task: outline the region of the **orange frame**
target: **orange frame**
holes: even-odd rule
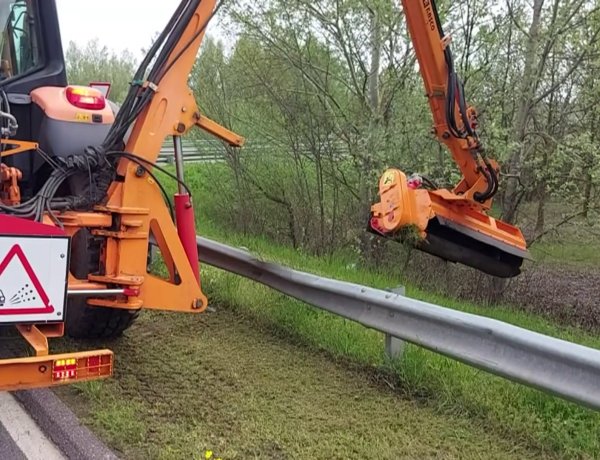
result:
[[[108,191],[108,198],[105,205],[95,207],[94,212],[65,212],[58,215],[67,235],[73,237],[81,228],[89,228],[93,235],[104,239],[100,260],[102,272],[91,274],[85,279],[77,279],[70,273],[68,281],[68,290],[94,290],[123,288],[126,293],[120,296],[91,298],[86,299],[89,305],[109,308],[138,309],[144,308],[193,313],[203,312],[207,307],[208,301],[201,288],[200,278],[190,263],[157,183],[144,171],[139,171],[138,165],[123,157],[117,167],[117,173],[124,180],[113,182]],[[125,149],[152,164],[158,159],[164,140],[169,136],[182,136],[194,127],[198,127],[233,146],[242,147],[244,139],[202,115],[187,81],[204,36],[204,28],[212,16],[216,0],[203,0],[199,5],[169,58],[169,68],[149,104],[135,122]],[[105,350],[50,356],[48,348],[48,338],[64,336],[64,323],[49,325],[18,325],[17,329],[35,351],[34,357],[0,360],[0,391],[50,386],[111,377],[113,371],[113,353]],[[153,236],[167,265],[170,279],[163,279],[148,273],[146,264],[151,235]],[[52,371],[57,362],[76,363],[77,375],[75,379],[56,379]],[[2,154],[6,156],[37,148],[37,143],[3,141],[16,146]],[[47,214],[43,222],[49,225],[56,224]],[[93,358],[99,365],[89,366],[89,358]]]
[[[88,282],[98,286],[131,288],[128,295],[111,298],[89,298],[87,304],[104,307],[130,309],[142,308],[197,313],[203,312],[207,307],[208,301],[201,288],[201,284],[187,258],[177,232],[157,184],[148,174],[139,174],[138,165],[127,159],[121,159],[116,172],[125,179],[121,182],[113,182],[108,192],[108,200],[105,206],[98,206],[93,213],[68,212],[59,216],[71,237],[82,227],[91,228],[94,235],[106,238],[102,254],[103,274],[90,274],[86,280],[69,279],[69,289],[76,289]],[[201,2],[170,57],[169,63],[178,55],[188,42],[193,41],[166,73],[148,106],[135,122],[125,150],[153,163],[157,160],[165,139],[169,136],[182,136],[195,126],[234,146],[243,146],[244,139],[202,115],[187,81],[193,66],[204,35],[204,31],[194,38],[210,18],[215,7],[215,0]],[[148,273],[146,267],[150,236],[154,237],[169,271],[169,279],[163,279]]]

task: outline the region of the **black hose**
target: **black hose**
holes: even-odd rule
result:
[[[102,146],[105,151],[117,150],[123,147],[123,140],[128,129],[139,116],[151,101],[154,94],[155,86],[160,82],[169,58],[173,53],[176,46],[202,0],[182,0],[166,26],[151,47],[135,74],[129,91]],[[152,69],[147,70],[152,62]]]
[[[445,109],[447,124],[450,132],[455,138],[467,139],[469,136],[477,141],[479,140],[478,134],[473,128],[469,119],[467,106],[465,98],[464,84],[456,72],[452,52],[450,46],[446,46],[444,53],[448,71],[447,88],[447,93]],[[474,199],[479,202],[485,202],[497,193],[499,184],[497,175],[487,159],[484,159],[486,168],[480,168],[480,172],[485,176],[487,183],[487,189],[483,192],[475,192]],[[440,35],[440,39],[444,39],[444,33],[435,0],[431,0],[431,4],[435,19]],[[457,105],[462,121],[463,129],[459,128],[456,116],[456,107]],[[481,153],[476,152],[477,156]]]
[[[474,195],[474,199],[479,202],[482,203],[486,201],[497,193],[498,187],[498,180],[497,175],[495,171],[489,162],[486,159],[485,162],[486,168],[479,168],[486,178],[487,184],[487,189],[483,192],[476,192]]]
[[[445,59],[448,71],[446,107],[446,113],[447,123],[450,129],[452,135],[458,138],[465,138],[469,135],[477,139],[477,136],[471,126],[467,111],[467,106],[464,95],[464,85],[455,70],[453,55],[449,44],[444,51]],[[444,39],[444,33],[436,3],[432,0],[431,4],[437,26],[439,31],[440,39]],[[456,113],[455,108],[458,105],[464,127],[464,129],[459,129],[456,117]]]
[[[126,152],[118,151],[113,152],[108,152],[106,156],[116,156],[125,158],[130,159],[140,165],[141,165],[147,170],[147,166],[151,166],[169,177],[174,180],[179,184],[184,187],[188,195],[193,196],[193,194],[191,190],[187,184],[171,173],[157,164],[137,155]]]

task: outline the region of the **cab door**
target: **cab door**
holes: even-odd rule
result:
[[[34,89],[46,86],[66,87],[67,79],[55,0],[0,0],[0,98],[2,110],[7,110],[4,95],[8,101],[12,115],[16,117],[19,127],[16,138],[23,140],[37,141],[37,129],[40,123],[33,109],[30,94]],[[23,179],[20,185],[23,197],[31,196],[35,188],[34,179],[35,160],[34,153],[24,153],[5,159],[5,163],[22,171]]]

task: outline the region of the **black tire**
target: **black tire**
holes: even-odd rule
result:
[[[68,336],[78,339],[108,339],[120,337],[124,331],[130,327],[139,315],[139,311],[133,311],[120,309],[89,306],[84,297],[75,297],[67,302],[65,328]],[[98,270],[100,253],[100,243],[94,239],[89,230],[83,228],[72,238],[70,270],[74,276],[80,279],[85,279],[87,275]]]

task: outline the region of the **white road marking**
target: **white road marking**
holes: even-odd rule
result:
[[[35,422],[10,393],[4,392],[0,392],[0,422],[23,453],[30,460],[66,460],[59,450],[44,434]]]

